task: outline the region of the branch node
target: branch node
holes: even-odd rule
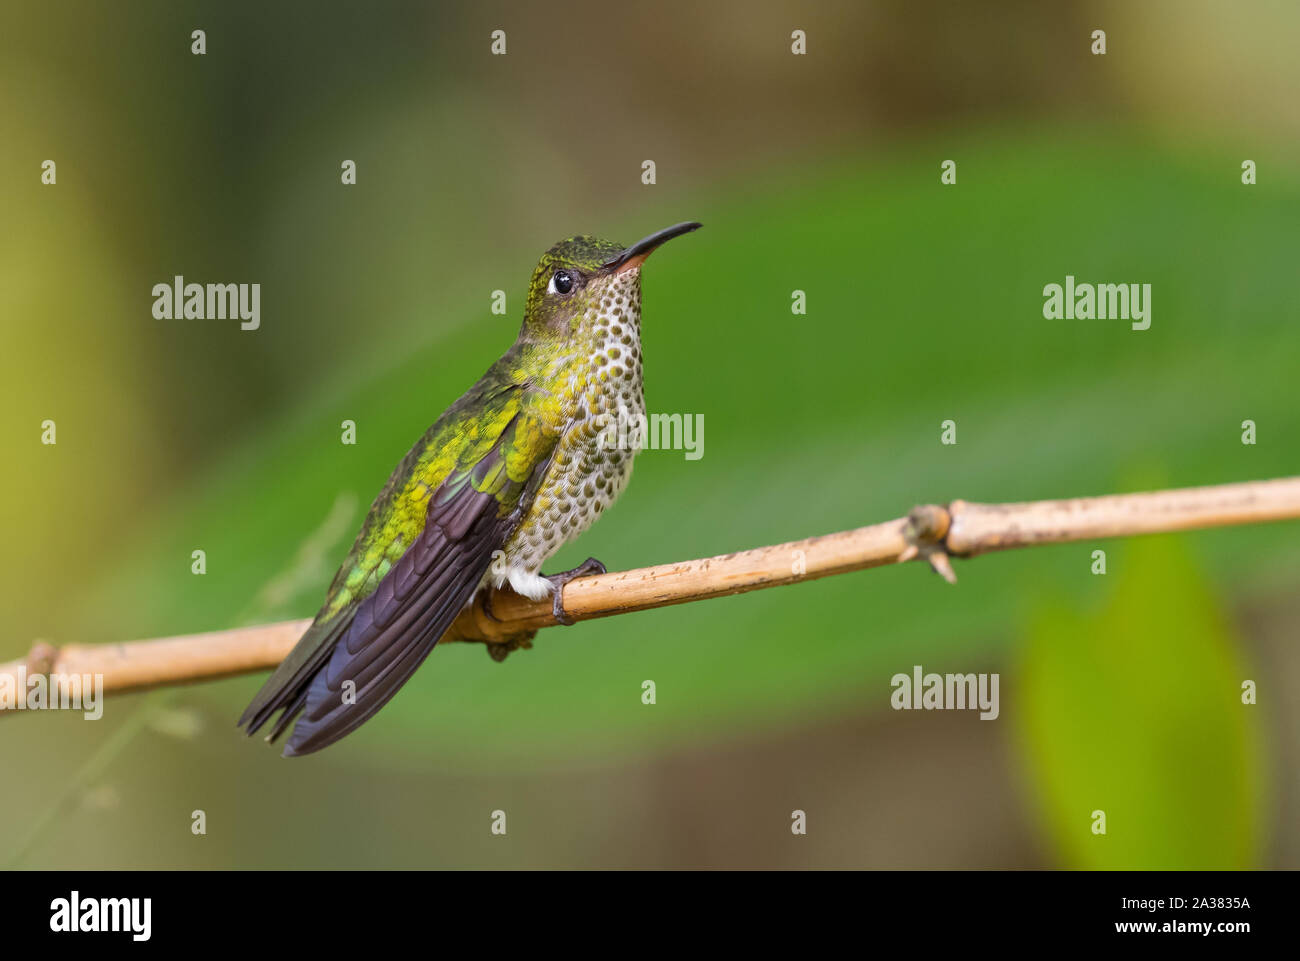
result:
[[[44,641],[35,641],[25,660],[25,664],[28,675],[50,675],[59,655],[59,648]]]
[[[515,635],[503,641],[484,641],[489,655],[493,660],[499,663],[505,660],[509,654],[518,649],[529,649],[533,647],[532,641],[537,632],[534,630]]]
[[[930,504],[916,506],[909,513],[904,533],[908,542],[921,546],[942,542],[948,532],[950,524],[950,513],[942,506]]]
[[[908,516],[904,529],[904,537],[908,545],[898,558],[901,563],[919,557],[925,558],[933,570],[938,573],[949,583],[956,583],[956,577],[945,548],[945,540],[951,525],[951,516],[948,510],[941,506],[932,504],[915,506]]]
[[[950,584],[955,584],[957,580],[948,555],[941,548],[933,548],[926,556],[932,569],[939,574]]]

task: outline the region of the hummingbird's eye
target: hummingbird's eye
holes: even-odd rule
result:
[[[572,273],[567,270],[558,270],[553,275],[550,281],[548,292],[553,293],[566,294],[572,291],[575,284],[575,279]]]

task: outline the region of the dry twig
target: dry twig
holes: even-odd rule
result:
[[[903,518],[857,529],[715,557],[579,578],[564,587],[564,610],[573,621],[586,620],[728,595],[922,558],[952,583],[955,579],[949,557],[966,558],[993,551],[1048,544],[1300,518],[1300,479],[1294,478],[1135,494],[1009,504],[983,504],[954,501],[949,506],[922,505]],[[105,691],[123,691],[194,682],[273,668],[291,649],[311,621],[295,620],[232,630],[106,645],[36,645],[25,660],[0,665],[0,674],[86,675],[103,674]],[[530,601],[507,590],[481,596],[455,623],[444,640],[484,642],[498,659],[518,646],[528,646],[537,629],[556,625],[549,601]]]

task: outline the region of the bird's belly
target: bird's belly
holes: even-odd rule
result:
[[[506,565],[534,574],[561,547],[584,532],[623,491],[632,473],[633,459],[637,451],[634,431],[619,434],[617,419],[598,428],[596,418],[589,418],[571,426],[559,443],[546,477],[540,487],[526,516],[504,548]],[[632,423],[645,412],[643,405],[638,403],[628,413]]]

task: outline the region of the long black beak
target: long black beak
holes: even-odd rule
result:
[[[698,222],[683,222],[656,232],[632,245],[603,264],[602,269],[608,272],[614,273],[640,266],[654,249],[669,240],[693,231],[703,225]]]

